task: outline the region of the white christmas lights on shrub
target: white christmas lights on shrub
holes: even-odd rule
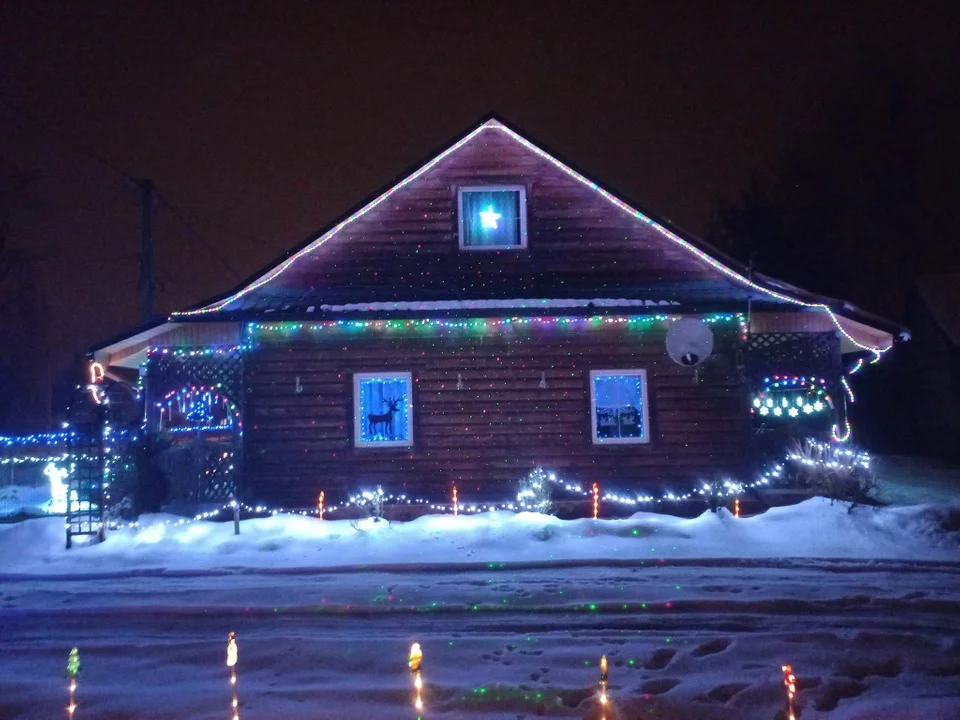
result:
[[[791,450],[785,458],[790,461],[811,467],[820,466],[833,470],[870,469],[872,458],[870,454],[859,449],[855,450],[827,443],[823,443],[811,438],[804,440],[804,445],[816,451],[819,456],[815,459],[807,456],[796,450]]]

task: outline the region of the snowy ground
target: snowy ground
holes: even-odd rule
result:
[[[105,545],[63,550],[62,519],[46,518],[0,527],[0,718],[49,718],[65,715],[64,667],[70,646],[79,646],[83,663],[76,719],[228,718],[230,694],[223,658],[227,631],[238,632],[240,718],[416,718],[405,652],[413,640],[424,646],[425,718],[600,718],[596,694],[599,655],[609,657],[612,718],[774,718],[783,705],[780,664],[791,662],[800,678],[801,719],[960,718],[960,534],[949,510],[921,506],[855,510],[813,500],[751,518],[708,514],[692,520],[642,513],[623,521],[560,521],[535,514],[425,517],[410,523],[359,523],[287,517],[243,521],[239,538],[225,522],[111,533]]]

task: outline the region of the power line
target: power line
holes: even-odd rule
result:
[[[220,222],[194,210],[186,210],[181,207],[181,212],[200,224],[216,228],[232,236],[236,236],[244,238],[250,241],[262,245],[267,243],[261,238],[250,234]]]
[[[211,245],[206,241],[177,207],[173,205],[157,190],[156,195],[162,205],[166,207],[189,231],[195,240],[201,245],[229,272],[235,277],[239,279],[240,275],[220,253]]]
[[[138,180],[90,148],[80,144],[61,131],[50,126],[21,108],[0,97],[0,104],[10,112],[40,129],[74,151],[91,159],[120,176],[126,181],[136,184]]]

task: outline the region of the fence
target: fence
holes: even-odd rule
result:
[[[0,521],[11,521],[34,517],[72,514],[74,522],[73,533],[96,532],[102,513],[119,516],[133,510],[133,497],[136,491],[140,448],[139,435],[136,431],[112,427],[106,415],[61,431],[19,436],[0,436]]]

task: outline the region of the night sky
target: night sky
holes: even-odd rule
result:
[[[721,200],[735,200],[755,169],[763,172],[819,126],[830,90],[854,79],[867,55],[910,60],[923,84],[935,88],[955,72],[959,27],[948,3],[805,3],[786,12],[782,3],[623,3],[502,2],[68,3],[6,2],[0,13],[0,188],[12,246],[27,259],[48,309],[46,339],[33,351],[40,357],[46,344],[51,386],[74,353],[137,324],[138,195],[129,178],[153,178],[165,202],[157,212],[158,311],[174,310],[232,287],[493,110],[648,209],[699,235],[706,232]],[[44,387],[46,378],[22,381]]]

